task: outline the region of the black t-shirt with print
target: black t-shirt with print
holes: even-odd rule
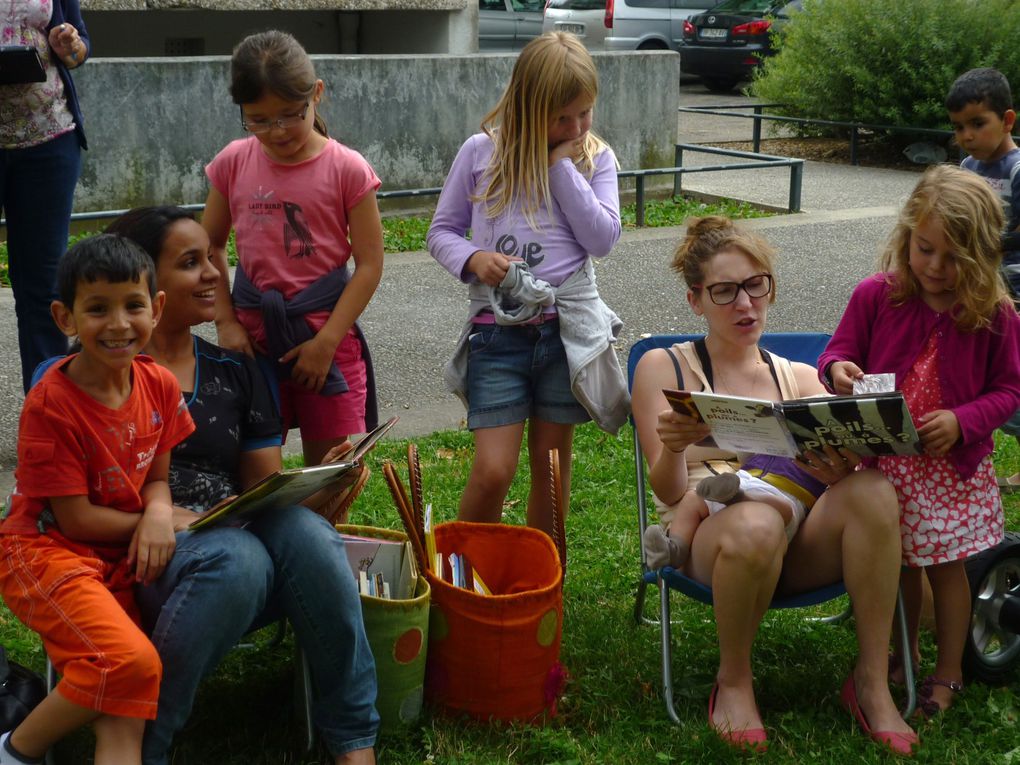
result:
[[[223,349],[195,336],[196,369],[193,390],[183,393],[196,427],[195,433],[172,449],[169,482],[174,504],[197,511],[205,510],[226,497],[239,493],[239,463],[242,452],[281,444],[281,424],[278,408],[265,377],[254,360],[243,354]]]

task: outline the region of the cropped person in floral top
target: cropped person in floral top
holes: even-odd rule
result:
[[[33,370],[42,360],[67,353],[67,341],[50,317],[50,304],[56,298],[55,279],[57,264],[66,247],[74,190],[79,176],[82,150],[86,147],[80,108],[69,70],[81,65],[90,55],[89,40],[77,0],[0,0],[0,46],[30,46],[38,52],[45,74],[45,81],[0,85],[0,208],[7,220],[9,274],[15,298],[24,389],[28,388]]]

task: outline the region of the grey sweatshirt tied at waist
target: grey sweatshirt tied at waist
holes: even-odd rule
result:
[[[554,304],[558,313],[560,336],[567,357],[572,393],[601,429],[615,434],[626,421],[630,410],[630,400],[625,377],[613,348],[624,323],[602,300],[598,293],[592,261],[589,257],[582,267],[572,274],[558,288],[534,277],[523,262],[513,261],[498,289],[476,282],[469,285],[469,295],[474,302],[481,297],[491,305],[498,325],[523,324],[541,313],[545,306]],[[467,405],[466,382],[469,346],[468,337],[474,328],[471,315],[463,329],[452,358],[444,368],[444,378],[448,388]],[[513,302],[520,302],[522,306],[507,308]]]

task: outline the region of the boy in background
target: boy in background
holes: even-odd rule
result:
[[[1017,116],[1013,108],[1010,85],[1002,73],[992,68],[976,68],[968,71],[956,79],[949,91],[945,103],[957,142],[969,155],[961,161],[961,167],[976,173],[986,180],[1002,201],[1007,224],[1003,237],[1003,272],[1014,300],[1020,303],[1020,196],[1020,151],[1011,136]],[[998,478],[1001,492],[1020,491],[1020,472],[1007,478]],[[1020,410],[1001,429],[1020,441]]]
[[[53,365],[27,394],[19,425],[16,483],[8,513],[0,524],[0,593],[11,611],[39,636],[62,681],[15,729],[0,736],[0,763],[37,763],[61,737],[90,722],[95,727],[95,765],[132,765],[140,763],[145,720],[155,718],[162,667],[155,649],[140,628],[132,591],[136,582],[152,582],[173,556],[175,516],[167,479],[171,448],[195,429],[173,374],[138,353],[147,344],[162,309],[164,294],[156,291],[151,259],[136,245],[120,236],[104,235],[80,241],[63,256],[57,272],[59,300],[52,304],[53,319],[68,337],[77,337],[82,350]]]

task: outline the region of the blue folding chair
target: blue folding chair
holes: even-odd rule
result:
[[[636,480],[639,534],[641,542],[641,571],[634,611],[635,621],[639,624],[658,624],[660,628],[663,695],[667,713],[673,722],[679,724],[680,720],[675,708],[672,675],[672,643],[670,613],[670,590],[676,590],[706,605],[713,604],[711,588],[667,566],[658,571],[648,568],[643,539],[648,520],[644,457],[636,431],[633,427],[634,463]],[[823,333],[766,333],[761,337],[760,346],[773,353],[791,360],[815,365],[831,336]],[[628,386],[632,388],[635,370],[642,356],[649,350],[669,347],[674,344],[699,339],[701,335],[659,335],[642,338],[631,347],[628,360]],[[816,590],[791,596],[773,598],[769,608],[797,608],[821,604],[845,594],[845,586],[840,582]],[[911,657],[905,615],[900,594],[896,609],[896,627],[901,656]],[[906,718],[913,712],[916,702],[911,660],[904,661],[906,696],[903,713]],[[643,614],[648,585],[656,585],[659,590],[659,619],[648,618]],[[818,620],[837,624],[852,613],[852,606],[841,614]]]

